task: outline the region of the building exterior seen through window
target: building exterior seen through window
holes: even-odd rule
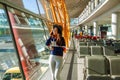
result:
[[[45,49],[45,41],[47,38],[49,32],[48,31],[46,21],[40,18],[30,14],[23,11],[18,10],[10,7],[6,7],[6,10],[4,6],[5,5],[0,4],[0,80],[18,79],[22,80],[24,75],[26,80],[31,80],[40,79],[40,78],[48,68],[48,63],[49,51]],[[21,72],[22,70],[23,72],[23,73]],[[15,46],[16,44],[16,48]]]
[[[10,29],[10,25],[9,25],[6,13],[4,8],[3,5],[0,4],[0,80],[7,80],[9,76],[10,79],[11,77],[10,76],[11,74],[10,73],[6,73],[5,75],[5,73],[8,69],[18,66],[18,59],[16,55],[16,51],[14,47],[12,38]]]

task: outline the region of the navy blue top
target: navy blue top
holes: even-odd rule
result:
[[[59,56],[63,56],[64,47],[53,47],[53,50],[50,50],[50,54]],[[51,37],[46,41],[46,45],[48,46],[51,45],[51,42],[54,41],[56,42],[56,39]],[[65,41],[63,37],[61,37],[61,42],[59,43],[62,43],[58,45],[58,44],[55,45],[60,46],[65,46]]]

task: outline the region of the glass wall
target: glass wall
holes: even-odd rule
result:
[[[14,47],[11,33],[10,29],[10,25],[9,25],[7,17],[6,12],[2,4],[0,4],[0,80],[10,80],[14,78],[15,79],[22,79],[21,73],[20,73],[18,65],[19,64],[18,61],[18,56],[17,58],[15,47]],[[12,73],[15,69],[19,71],[16,71],[18,72]]]
[[[79,25],[78,24],[78,18],[71,18],[70,21],[70,25],[73,26]]]
[[[8,11],[10,19],[12,26],[13,31],[15,38],[15,42],[16,40],[17,47],[19,54],[22,66],[26,80],[35,80],[39,79],[42,74],[47,70],[48,66],[48,60],[49,54],[48,50],[45,49],[46,33],[47,35],[46,31],[48,32],[46,25],[44,21],[44,20],[41,19],[27,13],[25,13],[16,9],[15,9],[8,7]]]
[[[48,37],[49,34],[47,22],[48,24],[48,22],[38,16],[33,13],[30,13],[28,10],[28,13],[21,9],[15,8],[5,5],[5,6],[1,3],[0,4],[0,80],[23,80],[24,77],[27,80],[39,80],[42,75],[48,70],[48,63],[49,51],[46,47],[45,44],[46,40]],[[6,9],[5,7],[6,6]]]

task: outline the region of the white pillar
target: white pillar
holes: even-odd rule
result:
[[[88,33],[88,27],[89,26],[85,25],[85,33]]]
[[[99,1],[100,0],[95,0],[95,7],[98,5]]]
[[[89,27],[88,29],[88,35],[90,36],[91,35],[91,31]]]
[[[91,12],[91,2],[90,0],[88,4],[89,6],[89,15]]]
[[[95,22],[97,21],[93,22],[93,32],[94,36],[97,36],[97,22]]]
[[[120,39],[120,13],[112,13],[112,20],[111,24],[112,32],[112,38],[116,40],[116,39]]]
[[[87,4],[86,9],[87,17],[89,14],[89,4],[88,6]]]
[[[92,12],[94,8],[94,2],[95,1],[91,0],[91,8]]]

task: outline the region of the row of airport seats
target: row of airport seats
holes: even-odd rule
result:
[[[85,41],[76,40],[75,42],[76,50],[79,51],[79,47],[82,46],[97,46],[96,42],[91,41],[87,41],[83,42]]]
[[[94,45],[107,46],[115,46],[115,44],[117,48],[119,46],[120,49],[120,41],[113,40],[115,41],[107,40],[101,40],[97,41],[96,39],[96,41],[90,40],[80,40],[79,38],[78,42],[79,40],[79,45],[82,46],[90,46]]]
[[[95,46],[99,45],[102,46],[107,45],[102,41],[95,41],[97,42],[91,41],[87,41],[85,42],[83,41],[78,43],[80,44],[78,45],[83,46],[94,46],[97,45]]]
[[[77,50],[79,54],[84,55],[104,55],[113,56],[117,54],[120,54],[120,43],[114,43],[114,46],[103,46],[103,43],[101,42],[78,42],[80,41],[76,42],[76,50]],[[99,43],[99,44],[98,45],[98,43]]]
[[[115,53],[114,48],[115,50],[115,45],[114,47],[112,46],[103,46],[103,43],[101,42],[93,42],[89,41],[85,42],[81,41],[80,43],[79,41],[75,44],[77,45],[76,48],[78,52],[79,58],[83,58],[84,57],[85,59],[84,80],[120,80],[120,57],[119,55]],[[116,48],[120,47],[119,44]]]
[[[96,42],[79,42],[79,46],[97,46]]]
[[[79,57],[82,56],[90,56],[94,55],[105,56],[114,56],[118,55],[114,53],[114,51],[113,47],[109,46],[78,46],[77,52],[78,52]]]
[[[109,57],[101,56],[87,56],[85,60],[85,80],[120,80],[120,63],[119,65],[120,61],[120,56],[113,56]]]

